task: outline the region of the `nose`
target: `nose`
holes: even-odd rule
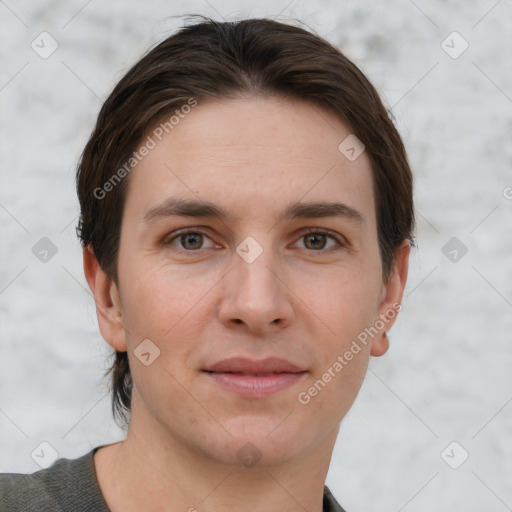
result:
[[[264,250],[255,260],[249,263],[236,253],[233,256],[233,263],[230,270],[223,280],[222,298],[219,310],[219,317],[222,323],[230,328],[236,327],[248,331],[257,336],[268,336],[291,324],[295,313],[292,302],[293,294],[287,284],[283,268],[269,250]]]

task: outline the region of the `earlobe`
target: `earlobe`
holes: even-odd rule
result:
[[[84,273],[87,281],[95,300],[98,322],[101,333],[106,342],[116,350],[121,351],[126,351],[126,340],[119,294],[117,286],[113,280],[109,278],[101,267],[91,247],[88,246],[83,249],[83,259]]]
[[[389,348],[389,339],[387,333],[392,327],[401,308],[401,303],[407,279],[410,250],[410,241],[405,239],[397,250],[394,264],[387,283],[383,285],[383,289],[382,298],[378,308],[377,316],[375,320],[376,327],[380,327],[377,335],[373,338],[370,354],[373,356],[380,356],[386,353]]]
[[[370,352],[370,356],[378,357],[384,355],[388,351],[389,347],[389,339],[386,331],[381,332],[373,339]]]

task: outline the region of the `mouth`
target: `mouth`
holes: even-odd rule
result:
[[[241,358],[233,358],[224,360],[206,368],[202,371],[217,385],[227,391],[246,398],[261,398],[279,392],[292,386],[304,377],[308,371],[286,360],[275,358],[269,358],[262,360],[253,360]]]

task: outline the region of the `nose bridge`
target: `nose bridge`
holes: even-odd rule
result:
[[[268,303],[279,293],[277,279],[275,275],[276,261],[268,237],[265,244],[261,244],[252,237],[248,237],[237,246],[236,253],[234,278],[236,279],[238,294],[245,299],[251,302],[256,301],[263,303]]]
[[[237,247],[233,259],[232,269],[226,277],[228,279],[226,292],[221,309],[221,315],[224,321],[238,323],[243,322],[252,330],[263,331],[278,322],[283,325],[288,322],[293,312],[286,286],[278,277],[280,264],[274,252],[270,246],[270,237],[266,237],[266,243],[261,243],[252,237],[247,237]]]

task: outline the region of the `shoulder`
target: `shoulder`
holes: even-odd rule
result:
[[[323,510],[325,512],[346,512],[339,504],[334,497],[330,491],[327,486],[324,486]]]
[[[93,510],[100,512],[108,512],[96,479],[93,461],[93,454],[96,449],[76,459],[59,459],[49,467],[31,474],[6,473],[0,474],[0,501],[5,512],[18,512],[30,510],[64,512],[72,511],[77,512]]]

